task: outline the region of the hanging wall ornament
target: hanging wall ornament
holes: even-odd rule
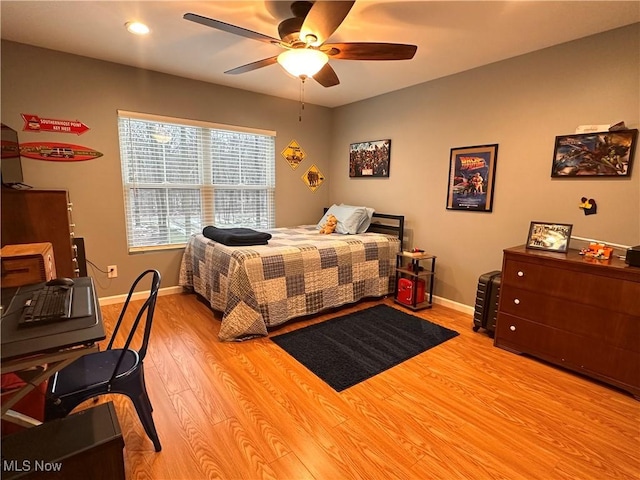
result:
[[[281,153],[281,154],[287,161],[291,167],[294,171],[304,159],[306,155],[296,140],[292,140],[288,145]]]
[[[302,177],[303,182],[309,187],[309,189],[313,192],[323,183],[325,179],[323,175],[318,169],[314,163],[307,171]]]
[[[596,203],[594,199],[587,199],[587,197],[582,197],[581,200],[581,204],[580,202],[579,208],[583,209],[583,211],[585,215],[589,215],[596,214],[597,212],[597,207]]]

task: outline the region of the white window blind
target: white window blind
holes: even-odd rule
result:
[[[129,112],[118,111],[119,133],[128,245],[130,251],[182,247],[191,234],[201,232],[204,226],[213,225],[223,228],[244,227],[259,229],[273,228],[275,224],[274,200],[275,182],[275,132],[265,131]]]

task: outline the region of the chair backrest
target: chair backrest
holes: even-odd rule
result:
[[[150,278],[150,285],[148,295],[144,303],[138,312],[129,332],[125,343],[122,348],[123,352],[118,361],[115,368],[112,379],[115,378],[125,353],[130,347],[132,341],[141,322],[144,316],[144,329],[142,343],[137,352],[141,362],[146,355],[156,302],[161,281],[161,277],[158,271],[153,269],[149,269],[139,275],[132,285],[126,299],[106,350],[112,349],[119,330],[129,306],[131,300],[139,283],[146,278]]]

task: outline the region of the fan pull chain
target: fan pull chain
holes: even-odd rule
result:
[[[300,95],[300,103],[299,118],[299,122],[302,122],[302,116],[304,109],[304,88],[306,77],[307,76],[301,76]]]

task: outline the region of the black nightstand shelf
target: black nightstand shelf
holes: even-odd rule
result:
[[[436,256],[426,253],[415,253],[403,251],[397,254],[396,281],[396,287],[394,297],[395,302],[410,309],[415,311],[432,307],[433,291],[435,276],[435,266]],[[420,264],[424,261],[424,265]]]

